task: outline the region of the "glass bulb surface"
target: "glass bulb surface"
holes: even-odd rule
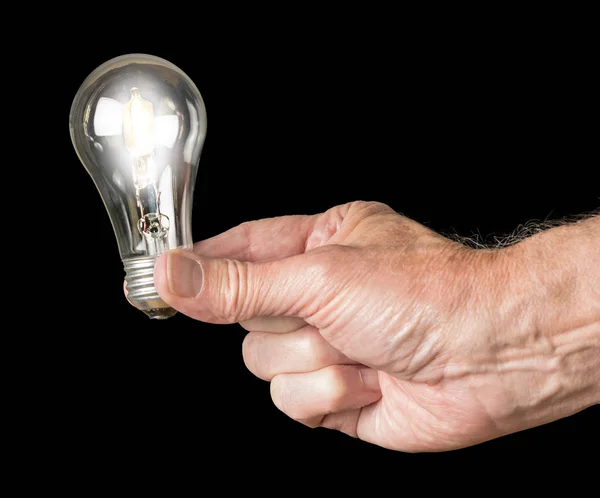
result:
[[[72,142],[79,159],[92,178],[108,212],[124,267],[129,302],[152,318],[157,319],[172,317],[176,312],[160,298],[154,286],[154,264],[157,256],[170,249],[191,249],[193,245],[191,218],[194,189],[198,167],[206,133],[206,110],[201,94],[192,80],[180,69],[166,60],[147,54],[128,54],[109,60],[93,71],[83,82],[75,96],[70,110],[69,125]]]

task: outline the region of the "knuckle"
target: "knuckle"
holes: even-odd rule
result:
[[[310,271],[317,277],[325,277],[331,275],[332,272],[336,270],[340,262],[340,259],[343,258],[344,254],[349,248],[338,245],[326,245],[313,250],[311,255],[312,259],[310,266]]]
[[[347,380],[347,368],[343,366],[338,365],[329,367],[324,371],[325,377],[323,381],[323,387],[326,391],[327,403],[327,412],[332,413],[342,410],[344,408],[345,402],[350,392]]]
[[[298,341],[297,346],[297,352],[309,360],[313,368],[319,368],[328,364],[331,360],[328,347],[325,347],[324,341],[317,329],[309,328],[307,331],[303,332]]]
[[[235,260],[225,260],[225,264],[220,266],[217,277],[218,281],[217,287],[218,291],[215,296],[217,303],[217,309],[221,319],[227,322],[236,323],[243,314],[245,310],[243,309],[248,295],[248,267],[247,263]]]
[[[356,214],[360,213],[361,216],[364,217],[382,213],[395,212],[392,208],[386,204],[376,201],[355,201],[350,204],[350,210]]]
[[[315,329],[310,328],[307,330],[303,330],[299,335],[296,342],[295,346],[298,352],[299,353],[308,357],[318,354],[318,340],[315,333]]]

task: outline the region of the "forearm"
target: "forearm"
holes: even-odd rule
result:
[[[516,405],[528,409],[533,423],[543,422],[569,415],[596,403],[600,403],[600,217],[596,216],[579,222],[556,227],[536,234],[507,249],[497,258],[502,276],[498,280],[503,290],[497,290],[503,297],[504,323],[511,323],[502,333],[506,333],[503,347],[498,355],[500,362],[528,373],[509,376],[515,385]]]
[[[524,283],[542,306],[538,306],[534,323],[539,332],[555,336],[600,322],[600,216],[595,216],[573,224],[567,224],[544,231],[524,240],[514,247],[515,259],[524,271]]]

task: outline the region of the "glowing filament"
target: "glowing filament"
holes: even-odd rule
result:
[[[131,89],[131,98],[128,103],[123,106],[123,131],[126,147],[133,156],[140,157],[151,155],[155,147],[155,119],[154,115],[153,104],[141,97],[138,88],[135,87]]]

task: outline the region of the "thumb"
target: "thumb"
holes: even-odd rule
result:
[[[333,260],[325,255],[327,251],[317,250],[318,254],[311,255],[307,253],[273,261],[261,262],[248,262],[231,259],[207,258],[190,251],[172,250],[157,258],[154,274],[156,290],[165,302],[185,315],[198,320],[211,323],[232,323],[244,321],[260,316],[295,316],[303,318],[317,311],[320,305],[327,297],[322,288]]]

